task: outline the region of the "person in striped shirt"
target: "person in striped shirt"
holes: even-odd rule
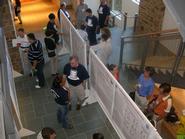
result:
[[[30,42],[28,53],[28,58],[32,66],[32,70],[34,74],[35,73],[38,79],[38,85],[35,86],[35,88],[39,88],[43,87],[45,83],[45,79],[43,71],[44,67],[44,60],[42,46],[41,42],[34,37],[36,36],[32,33],[30,33],[26,36],[28,37],[29,44]]]

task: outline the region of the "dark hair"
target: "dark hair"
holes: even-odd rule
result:
[[[77,61],[79,61],[79,60],[78,56],[74,55],[70,57],[69,60],[70,61],[74,59]]]
[[[50,13],[49,16],[48,16],[50,20],[55,19],[55,15],[52,13]]]
[[[27,33],[27,37],[32,40],[36,40],[35,35],[33,33],[29,33],[28,35]]]
[[[81,30],[85,30],[86,27],[83,23],[80,27]]]
[[[47,37],[52,35],[53,34],[52,31],[48,30],[47,31],[46,29],[45,34]]]
[[[109,71],[113,71],[113,69],[118,65],[112,64],[109,65],[108,63],[107,67]]]
[[[145,71],[149,72],[149,76],[153,76],[154,72],[154,69],[151,67],[147,66],[146,68],[145,66]]]
[[[49,127],[44,127],[46,128],[43,128],[41,132],[43,139],[50,139],[50,135],[55,134],[57,133],[53,130],[53,129]]]
[[[101,29],[102,34],[106,34],[106,35],[109,39],[111,37],[111,33],[109,29],[110,28],[105,27]]]
[[[163,83],[158,87],[161,89],[163,89],[163,93],[170,93],[171,89],[171,85],[167,83]]]
[[[19,33],[19,31],[24,32],[24,28],[19,28],[18,31]]]
[[[87,14],[88,13],[92,13],[92,11],[89,7],[88,9],[86,9]]]
[[[60,88],[60,84],[63,80],[63,76],[58,74],[57,74],[54,80],[53,79],[52,88],[56,88],[54,89],[59,88]]]
[[[93,135],[93,139],[104,139],[104,137],[102,133],[94,133]]]

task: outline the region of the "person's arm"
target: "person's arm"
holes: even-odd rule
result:
[[[170,98],[168,98],[167,103],[168,103],[167,108],[163,111],[165,111],[165,116],[169,113],[172,107],[172,99]]]

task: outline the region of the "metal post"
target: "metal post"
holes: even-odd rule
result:
[[[124,38],[121,38],[121,46],[120,51],[119,64],[119,68],[121,68],[123,59],[123,55],[124,45]]]
[[[137,21],[138,17],[138,14],[135,14],[134,21],[134,33],[136,30]]]
[[[172,70],[171,77],[171,81],[170,81],[171,83],[172,85],[175,79],[175,76],[176,74],[180,63],[185,49],[185,42],[183,42],[182,39],[178,49],[176,59]]]
[[[140,70],[144,70],[143,69],[145,65],[146,60],[148,51],[148,47],[150,46],[149,43],[148,37],[147,39],[146,37],[147,41],[146,39],[146,44],[144,44],[144,47],[142,56],[141,61]]]
[[[127,17],[128,13],[125,13],[124,16],[124,32],[126,30],[127,24]]]

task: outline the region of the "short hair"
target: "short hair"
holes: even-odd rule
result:
[[[163,93],[170,93],[171,89],[171,85],[167,83],[163,83],[158,87],[161,89],[163,89]]]
[[[153,76],[154,72],[154,68],[153,68],[149,66],[147,66],[146,68],[145,66],[145,71],[149,72],[149,76]]]
[[[94,133],[93,135],[93,139],[104,139],[104,137],[102,133]]]
[[[74,55],[70,57],[69,60],[70,61],[74,59],[77,61],[79,61],[79,60],[78,56]]]
[[[92,11],[89,7],[88,9],[86,9],[87,14],[88,13],[92,13]]]
[[[19,33],[19,31],[24,32],[24,28],[19,28],[18,31]]]
[[[55,134],[57,133],[53,130],[53,129],[49,127],[44,127],[46,128],[43,128],[41,132],[43,139],[50,139],[50,135]]]
[[[36,40],[34,33],[31,33],[27,34],[27,37],[32,40]]]
[[[53,34],[51,30],[47,30],[46,29],[45,34],[47,37],[52,35]]]
[[[66,3],[64,2],[63,1],[60,5],[61,7],[66,6]]]
[[[52,13],[50,13],[49,16],[48,16],[50,20],[55,19],[55,15]]]
[[[111,37],[111,33],[109,29],[105,27],[106,28],[104,28],[101,30],[102,32],[101,38],[105,41],[106,41]]]

